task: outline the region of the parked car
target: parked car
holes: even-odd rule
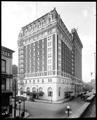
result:
[[[81,99],[86,101],[86,100],[89,96],[89,95],[85,93],[86,94],[83,94],[81,95]]]

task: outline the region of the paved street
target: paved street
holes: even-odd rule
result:
[[[57,117],[61,118],[59,117],[63,118],[65,117],[66,119],[67,115],[65,114],[65,110],[64,110],[67,105],[70,105],[72,110],[72,114],[76,113],[78,108],[81,108],[79,107],[85,103],[85,102],[80,99],[81,98],[77,98],[73,100],[68,102],[58,104],[44,103],[34,102],[26,101],[25,103],[25,107],[29,114],[30,114],[29,118],[33,118],[31,117],[36,118],[59,118]]]
[[[83,115],[82,118],[85,118],[96,117],[96,97],[94,100],[86,111]]]

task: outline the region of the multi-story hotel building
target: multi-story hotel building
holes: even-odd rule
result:
[[[56,8],[48,13],[38,19],[27,25],[22,28],[19,34],[18,41],[18,51],[19,61],[18,65],[19,67],[18,71],[19,75],[19,81],[24,83],[23,85],[19,86],[19,90],[18,94],[20,95],[20,90],[26,91],[31,91],[29,92],[37,91],[35,92],[43,91],[44,93],[41,99],[56,101],[61,100],[65,100],[63,99],[67,96],[67,92],[76,95],[81,91],[82,83],[81,85],[82,77],[82,44],[79,37],[78,36],[76,29],[73,29],[71,33],[70,33],[57,12]],[[26,96],[26,93],[22,95]]]

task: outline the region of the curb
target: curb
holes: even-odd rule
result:
[[[52,101],[39,100],[35,100],[34,102],[44,103],[55,104],[61,104],[70,100],[71,99],[69,99],[65,100],[55,101],[50,102]],[[34,101],[29,101],[32,102]]]

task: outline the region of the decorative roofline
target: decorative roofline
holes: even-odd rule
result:
[[[56,8],[54,8],[54,9],[42,16],[32,22],[28,24],[21,28],[24,29],[28,26],[30,26],[30,25],[35,23],[35,22],[39,21],[43,18],[47,16],[49,14],[53,12],[55,12],[58,16],[57,10],[56,12]]]

